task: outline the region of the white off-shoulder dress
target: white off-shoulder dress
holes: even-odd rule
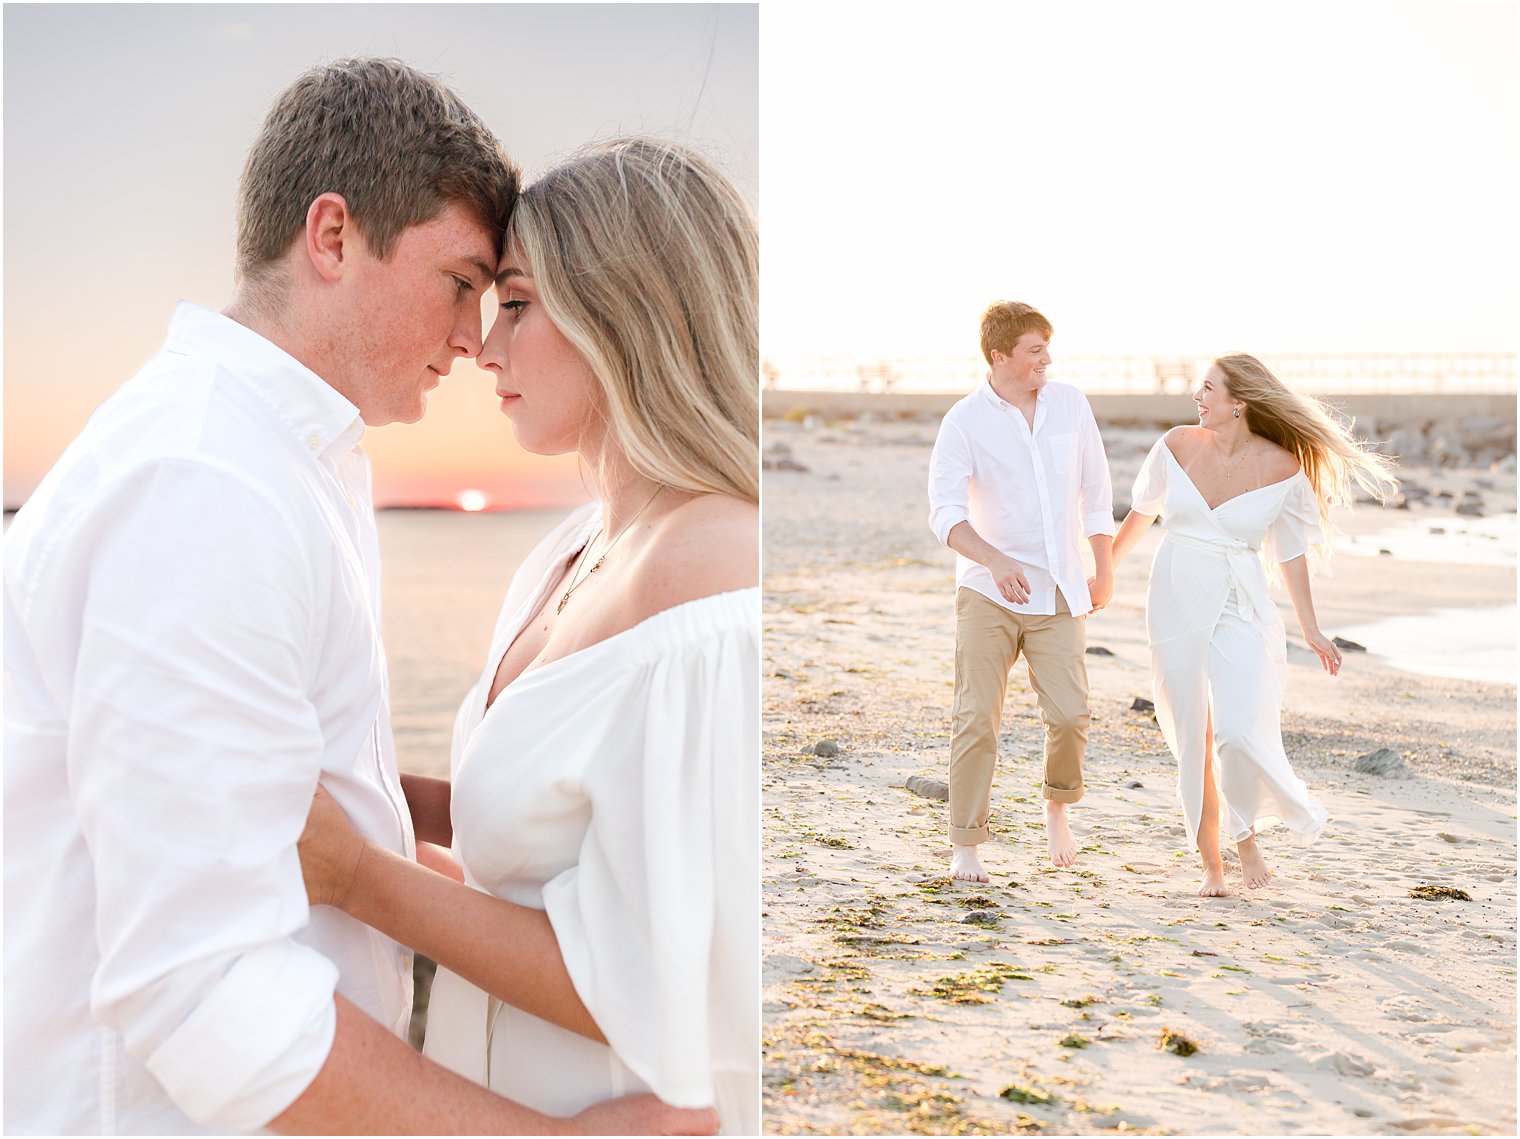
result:
[[[677,605],[595,645],[522,674],[485,707],[499,660],[562,571],[598,527],[599,507],[578,510],[537,547],[511,581],[484,671],[458,711],[452,751],[454,852],[472,885],[503,899],[547,911],[575,988],[610,1044],[598,1044],[495,1000],[441,966],[429,1004],[425,1054],[510,1099],[563,1117],[608,1098],[649,1090],[675,1106],[716,1106],[724,1133],[758,1135],[758,738],[759,590],[751,587]]]
[[[1163,537],[1152,564],[1147,599],[1147,620],[1157,721],[1178,765],[1179,788],[1190,845],[1195,847],[1202,813],[1205,762],[1212,761],[1221,801],[1221,834],[1235,841],[1280,822],[1301,842],[1311,842],[1322,830],[1328,815],[1291,768],[1283,747],[1280,727],[1286,651],[1284,626],[1270,598],[1260,551],[1279,563],[1297,558],[1324,539],[1312,485],[1301,470],[1292,477],[1236,496],[1211,509],[1163,439],[1148,454],[1133,487],[1132,510],[1162,517]],[[1207,755],[1207,724],[1212,709],[1214,755]]]

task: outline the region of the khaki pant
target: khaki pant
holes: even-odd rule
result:
[[[949,785],[950,839],[955,844],[975,845],[989,838],[990,791],[996,762],[999,729],[1009,672],[1022,652],[1046,729],[1043,799],[1074,804],[1083,796],[1082,765],[1090,720],[1085,662],[1085,616],[1072,616],[1058,591],[1055,615],[1022,615],[1008,610],[970,588],[960,588],[956,598],[955,682]]]

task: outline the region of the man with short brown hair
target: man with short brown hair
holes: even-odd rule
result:
[[[942,421],[930,465],[931,524],[940,540],[957,553],[956,648],[949,790],[951,875],[965,881],[989,880],[977,849],[989,836],[990,794],[1008,673],[1021,654],[1026,660],[1045,726],[1045,765],[1043,789],[1049,858],[1058,868],[1075,864],[1075,848],[1065,810],[1083,795],[1082,764],[1089,720],[1084,659],[1086,614],[1105,606],[1112,595],[1111,547],[1114,530],[1109,472],[1089,402],[1074,386],[1046,382],[1052,326],[1036,309],[1020,302],[996,302],[983,313],[980,344],[990,369],[987,381],[951,408]],[[1084,535],[1091,546],[1096,575],[1086,579],[1079,543]]]
[[[103,405],[15,518],[5,545],[5,1116],[9,1130],[52,1134],[223,1131],[454,1133],[617,1132],[715,1126],[711,1112],[676,1112],[647,1097],[602,1106],[562,1122],[515,1105],[415,1054],[403,1041],[412,1006],[410,951],[331,907],[309,907],[295,845],[319,780],[369,839],[410,857],[416,846],[391,739],[379,610],[379,571],[368,462],[358,445],[366,427],[415,420],[454,361],[481,351],[481,296],[493,279],[519,176],[486,126],[443,83],[394,60],[354,59],[312,69],[278,97],[250,153],[240,192],[237,290],[222,314],[182,302],[160,353]]]

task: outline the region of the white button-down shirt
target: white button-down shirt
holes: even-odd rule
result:
[[[1072,385],[1048,382],[1038,392],[1032,428],[1020,410],[1000,398],[987,381],[952,407],[942,421],[930,463],[929,492],[931,525],[942,544],[956,525],[967,520],[979,536],[1021,565],[1031,589],[1029,602],[1019,606],[1003,597],[985,566],[957,554],[957,587],[968,587],[1011,611],[1034,615],[1053,615],[1058,588],[1072,614],[1084,615],[1092,608],[1080,546],[1083,537],[1115,533],[1110,475],[1097,425],[1086,397]]]
[[[364,835],[410,856],[415,845],[393,753],[380,635],[378,549],[358,409],[282,350],[229,318],[182,303],[161,352],[102,406],[15,518],[5,540],[4,1108],[7,1131],[59,1134],[257,1130],[292,1103],[323,1065],[335,1034],[334,989],[398,1034],[407,1028],[412,989],[405,948],[331,908],[308,909],[295,845],[319,777]]]

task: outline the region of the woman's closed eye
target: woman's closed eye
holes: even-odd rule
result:
[[[501,309],[509,311],[514,318],[520,317],[527,304],[526,300],[518,299],[511,299],[500,303]]]

